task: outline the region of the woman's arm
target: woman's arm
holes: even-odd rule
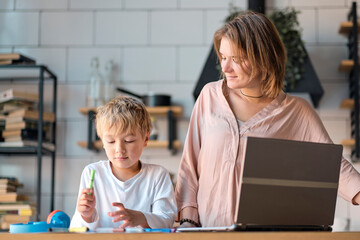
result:
[[[203,104],[203,100],[204,90],[203,90],[197,100],[192,113],[187,134],[186,140],[185,140],[183,153],[179,168],[175,193],[178,209],[177,222],[186,219],[199,224],[197,199],[198,187],[198,159],[201,147],[201,120],[203,117],[204,112],[202,108]],[[187,221],[185,225],[189,225]]]
[[[338,192],[341,197],[348,201],[353,203],[354,204],[360,204],[360,175],[350,162],[343,158],[341,164],[340,174],[339,179],[339,183]]]
[[[306,102],[302,99],[302,112],[301,116],[297,116],[300,120],[303,116],[302,122],[304,127],[301,129],[302,133],[305,133],[303,139],[299,140],[314,142],[333,143],[328,134],[320,118],[313,108]],[[360,198],[359,194],[360,190],[360,175],[358,171],[354,168],[352,164],[343,157],[341,161],[341,165],[340,172],[338,190],[338,194],[344,199],[355,204],[360,204]],[[304,120],[304,116],[306,117]]]

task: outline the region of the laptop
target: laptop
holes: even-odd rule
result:
[[[238,230],[255,231],[331,231],[331,226],[334,218],[342,153],[342,145],[296,141],[267,138],[247,137],[241,161],[242,170],[240,174],[239,193],[233,226],[192,228],[178,228],[177,232],[210,231],[234,231]]]

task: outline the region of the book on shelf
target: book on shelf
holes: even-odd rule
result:
[[[0,60],[0,65],[7,65],[12,64],[12,60]]]
[[[12,214],[5,214],[0,216],[0,221],[11,222],[15,223],[18,222],[28,222],[30,220],[30,216],[24,216]]]
[[[37,125],[38,120],[36,119],[32,119],[21,116],[7,116],[5,119],[5,123],[4,127],[5,126],[8,124],[24,122],[29,122],[36,123]],[[47,122],[45,121],[44,120],[43,125],[47,125],[51,122]]]
[[[23,184],[19,182],[17,178],[16,177],[12,177],[0,176],[0,184],[6,184],[13,185],[17,187],[23,187]]]
[[[16,192],[9,192],[7,193],[1,193],[0,196],[0,205],[3,204],[12,203],[10,204],[17,203],[24,203],[25,201],[29,201],[29,196],[27,195],[19,194]]]
[[[0,147],[36,147],[40,144],[36,141],[32,140],[23,140],[19,141],[14,141],[0,142]],[[43,148],[50,151],[55,151],[55,146],[53,143],[47,142],[43,142],[42,145]]]
[[[21,195],[15,192],[7,192],[9,193],[4,193],[0,194],[0,205],[9,204],[20,203],[24,203],[24,201],[28,201],[29,199],[30,198],[26,195]]]
[[[22,117],[15,117],[7,119],[10,121],[6,121],[5,124],[3,131],[4,130],[6,131],[11,130],[30,129],[38,129],[38,121],[36,120],[27,119]],[[47,122],[43,122],[43,131],[48,131],[50,128],[50,124]]]
[[[14,202],[0,202],[0,211],[11,211],[25,209],[31,209],[32,207],[30,203],[26,201],[16,201]]]
[[[26,140],[37,140],[38,136],[38,129],[35,129],[28,128],[24,129],[18,129],[4,130],[2,131],[2,135],[5,140],[5,142],[7,138],[14,137],[21,137],[21,139]],[[42,131],[42,135],[44,139],[45,137],[45,131]]]
[[[0,103],[0,114],[2,114],[4,116],[13,111],[20,109],[25,109],[32,110],[36,109],[37,102],[33,102],[20,100],[11,100],[6,102]]]
[[[0,229],[9,229],[11,224],[22,223],[28,223],[30,220],[31,216],[25,216],[13,214],[6,214],[4,215],[0,215]]]
[[[20,100],[24,101],[37,102],[39,99],[39,95],[36,93],[32,93],[15,90],[11,88],[4,91],[0,92],[0,103],[1,103],[14,100]]]
[[[26,195],[22,195],[17,193],[17,188],[23,186],[18,180],[17,178],[13,177],[6,177],[0,176],[0,204],[7,203],[13,203],[17,201],[28,201],[29,197]]]
[[[24,119],[37,120],[38,120],[39,116],[39,112],[34,110],[20,109],[18,110],[16,110],[9,113],[6,119],[6,122],[11,121],[10,119],[14,117],[23,117]],[[43,112],[43,121],[48,122],[54,122],[55,120],[55,114],[51,112]]]
[[[0,184],[0,194],[8,193],[12,192],[16,192],[17,189],[16,186],[8,184]]]
[[[27,127],[29,128],[24,128],[12,129],[6,130],[6,129],[2,131],[3,136],[5,139],[11,137],[19,136],[24,140],[37,140],[38,138],[38,128],[36,127],[30,128],[32,127]],[[46,130],[45,132],[46,126],[42,131],[42,135],[43,139],[46,138]]]
[[[5,138],[4,139],[3,143],[4,142],[13,142],[28,141],[36,141],[34,140],[29,139],[19,136],[14,136]],[[44,138],[43,139],[44,142],[50,142]]]
[[[30,207],[30,208],[17,209],[13,210],[1,210],[0,208],[0,215],[11,215],[26,216],[30,216],[34,215],[34,214],[36,211],[34,207]]]
[[[35,60],[31,58],[26,56],[19,53],[0,53],[0,65],[11,64],[35,64],[36,62]]]
[[[17,194],[16,192],[12,192],[10,193],[6,193],[0,194],[0,202],[16,202],[17,198]]]
[[[2,114],[0,114],[0,130],[3,130],[5,128],[6,120],[7,116]]]
[[[22,120],[24,121],[14,122],[6,122],[5,125],[5,131],[13,130],[28,129],[37,129],[38,124],[37,123],[36,121],[26,121]],[[45,130],[47,129],[42,129]]]

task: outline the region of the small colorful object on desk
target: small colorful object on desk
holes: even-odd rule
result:
[[[39,222],[29,222],[26,224],[21,223],[15,224],[11,224],[9,229],[10,233],[34,233],[47,232],[52,231],[57,232],[61,231],[62,232],[66,231],[69,227],[70,223],[70,218],[66,213],[59,210],[56,210],[52,212],[48,215],[47,222],[43,221]]]
[[[171,233],[176,232],[176,229],[174,228],[160,228],[156,229],[148,228],[144,228],[144,231],[147,232],[158,232],[167,233]]]
[[[69,232],[77,233],[81,233],[88,232],[89,230],[89,228],[85,227],[72,227],[74,228],[69,228]]]

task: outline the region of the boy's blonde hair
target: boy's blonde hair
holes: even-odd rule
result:
[[[97,133],[100,138],[102,138],[103,131],[112,129],[114,131],[113,134],[116,135],[121,132],[134,133],[136,128],[144,138],[147,134],[147,133],[151,131],[152,125],[150,115],[146,109],[145,105],[141,102],[131,97],[123,96],[118,96],[108,102],[104,105],[98,107],[95,121]]]
[[[276,98],[282,90],[285,73],[286,63],[287,57],[285,48],[277,30],[274,25],[265,15],[251,11],[240,15],[215,32],[214,37],[214,47],[219,59],[221,59],[220,49],[221,39],[224,37],[228,39],[232,44],[233,50],[238,58],[241,59],[244,57],[248,59],[251,67],[250,77],[255,77],[259,76],[261,79],[261,86],[262,94],[271,98]]]

